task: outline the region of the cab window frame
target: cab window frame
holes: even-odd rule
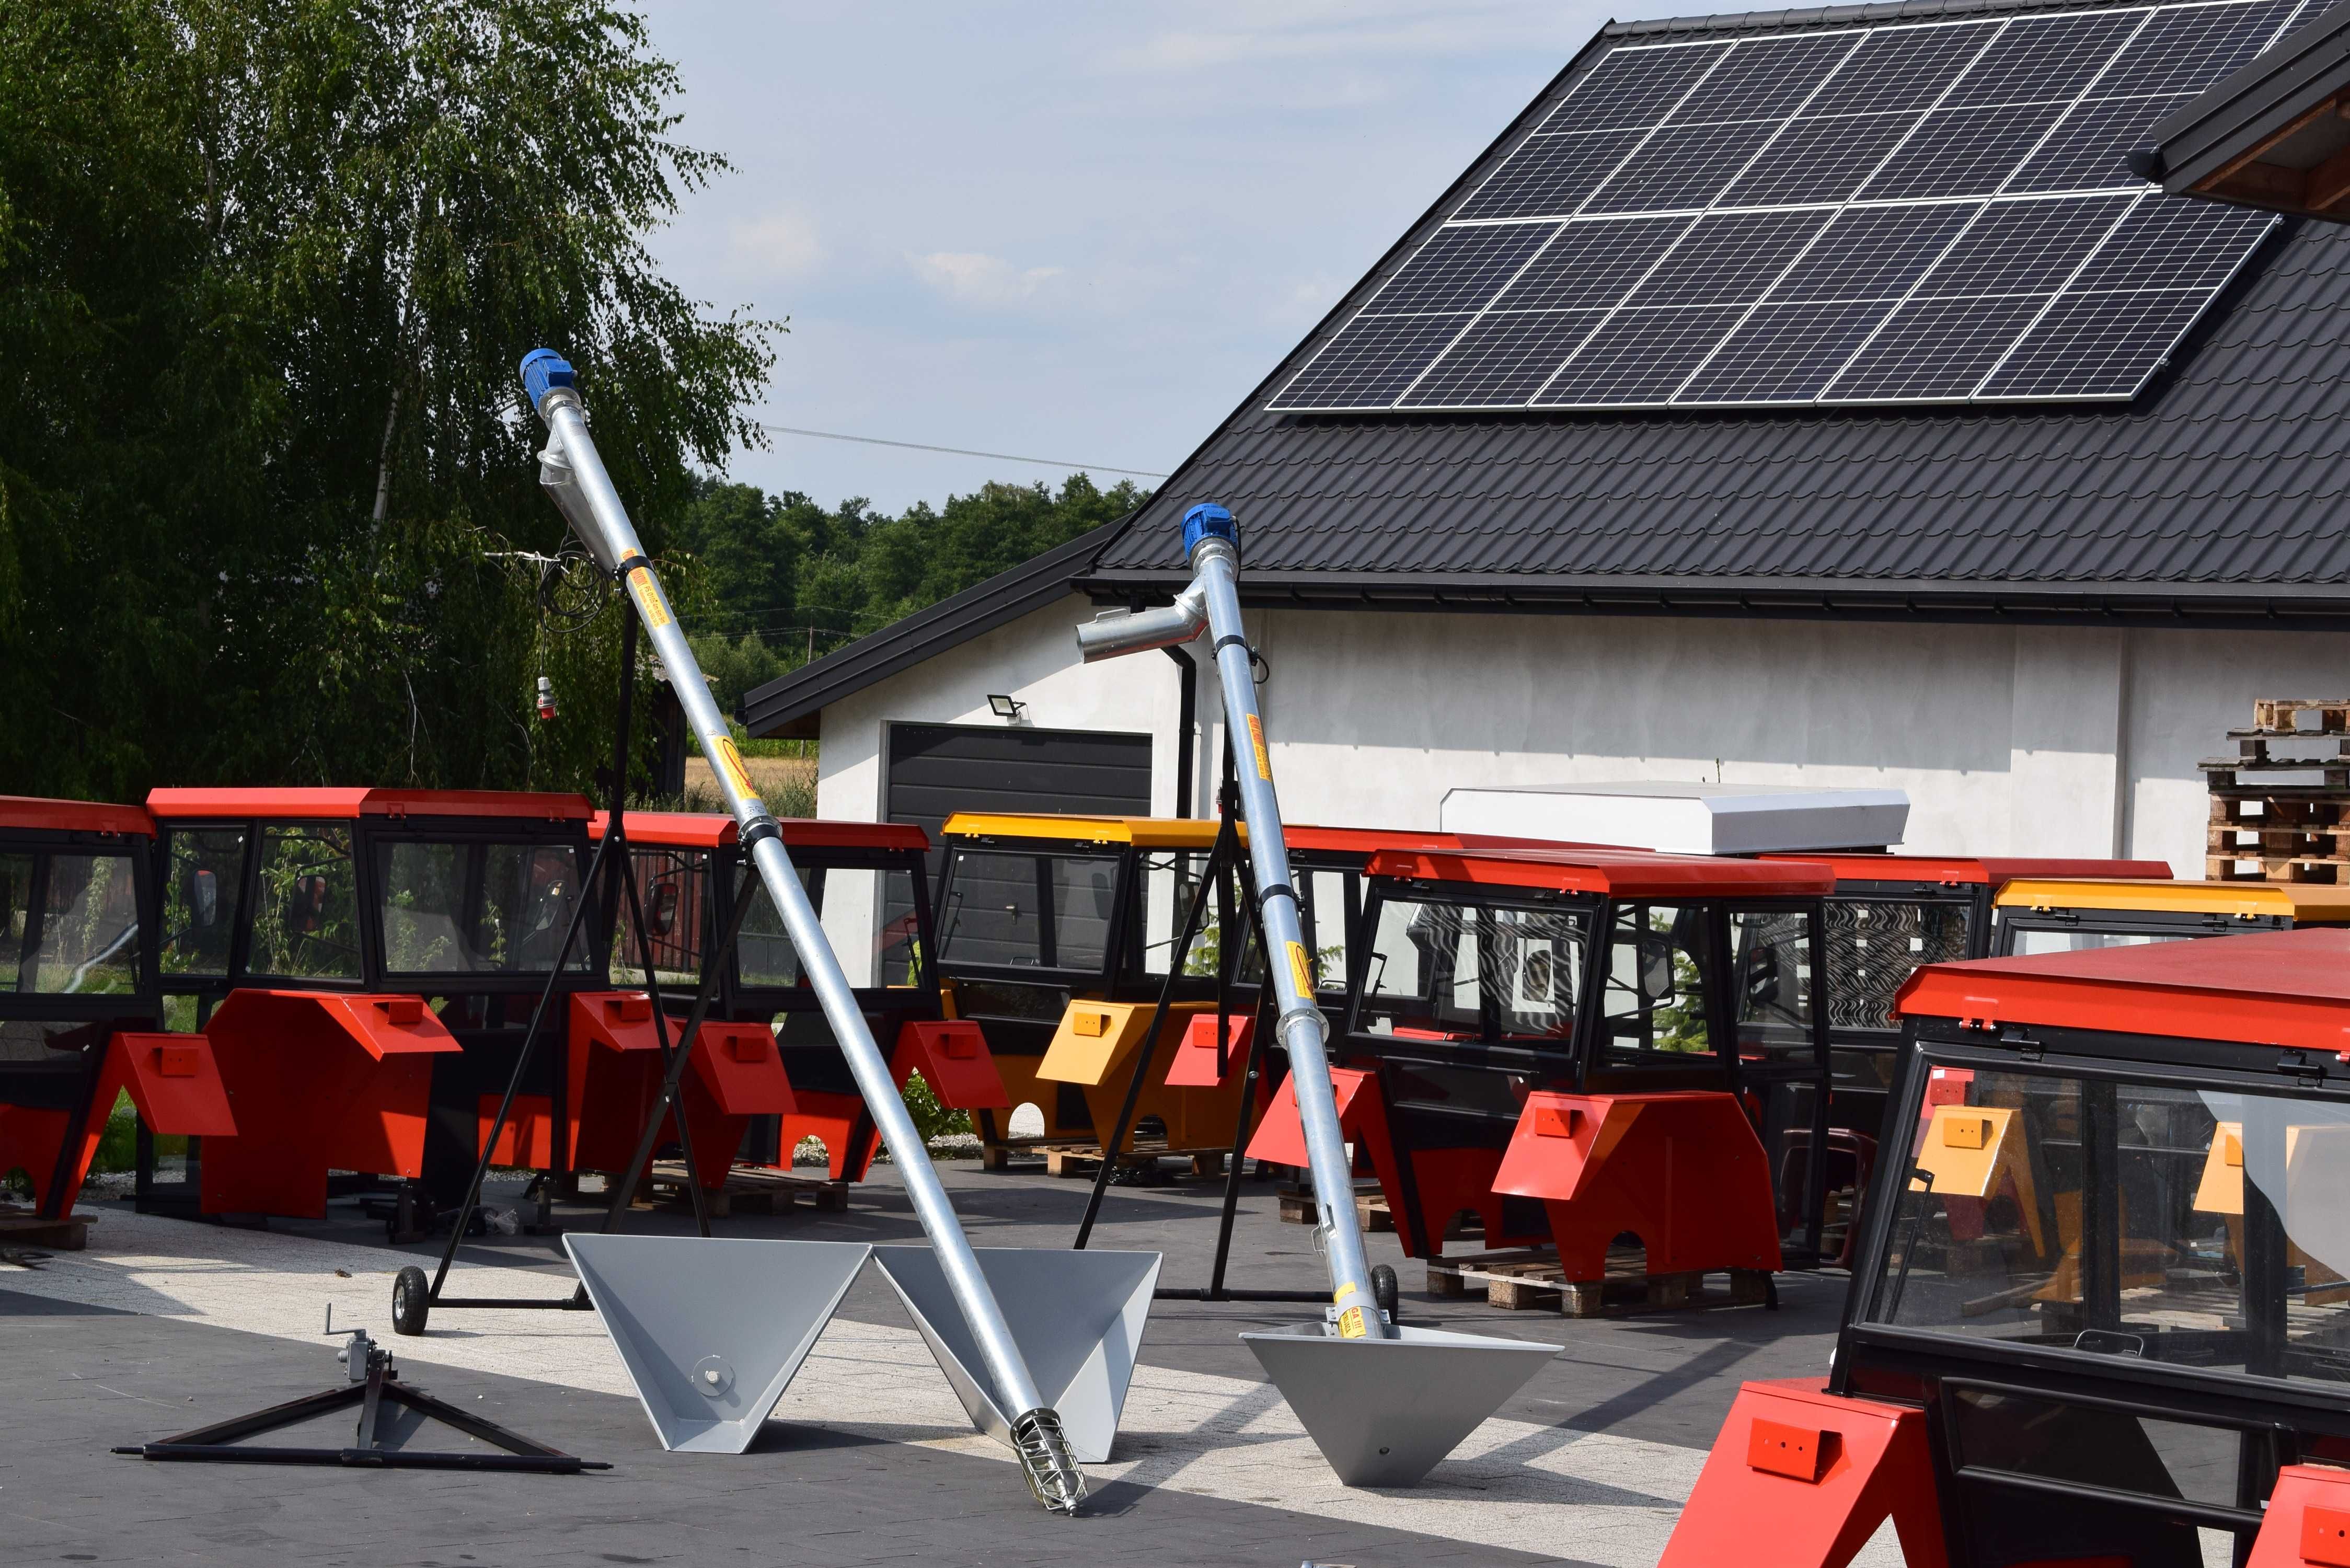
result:
[[[41,868],[39,882],[46,884],[48,865],[59,857],[118,857],[129,859],[138,951],[130,990],[85,992],[9,990],[0,993],[0,1006],[10,1017],[62,1022],[99,1021],[160,1014],[160,940],[153,841],[144,836],[111,835],[89,831],[24,832],[0,830],[0,855],[26,856]],[[23,945],[11,962],[37,951],[46,898],[31,903]]]

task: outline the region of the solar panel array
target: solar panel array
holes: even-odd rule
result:
[[[2156,121],[2279,37],[2309,0],[2220,0],[2216,3],[2071,10],[1615,47],[1575,84],[1269,405],[1277,412],[1779,406],[2128,399],[2135,396],[2279,219],[2167,195],[2128,172],[2124,158]]]

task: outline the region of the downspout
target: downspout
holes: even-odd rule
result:
[[[1197,691],[1198,671],[1196,663],[1183,649],[1170,646],[1163,649],[1180,669],[1179,725],[1177,742],[1177,779],[1174,815],[1179,819],[1191,816],[1197,718]]]

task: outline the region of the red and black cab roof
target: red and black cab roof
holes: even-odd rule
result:
[[[542,821],[587,821],[594,813],[586,796],[572,793],[431,790],[369,787],[307,787],[225,788],[155,788],[148,797],[148,809],[158,820],[265,819],[337,819],[428,817],[525,819]]]
[[[1777,861],[1586,847],[1464,847],[1458,849],[1390,849],[1373,854],[1367,870],[1373,877],[1597,895],[1620,898],[1818,897],[1833,890],[1833,877],[1825,866],[1803,861]]]
[[[778,818],[785,847],[828,847],[927,851],[930,838],[918,825],[795,818]],[[624,817],[628,839],[636,846],[712,848],[734,846],[739,840],[739,825],[732,815],[720,813],[629,812]],[[608,813],[595,812],[588,826],[591,839],[600,841],[606,830]]]
[[[2309,929],[1939,964],[1920,968],[1905,982],[1894,1003],[1900,1016],[1947,1018],[1988,1026],[2023,1025],[2320,1050],[2350,1055],[2350,929]]]
[[[138,807],[113,804],[0,794],[0,830],[154,836],[155,826],[148,812]]]
[[[2145,860],[2056,857],[1987,857],[1861,854],[1851,855],[1773,853],[1761,858],[1776,861],[1804,860],[1828,867],[1839,882],[1897,882],[2000,887],[2016,878],[2169,878],[2173,872],[2166,862]]]

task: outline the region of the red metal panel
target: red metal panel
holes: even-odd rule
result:
[[[975,1022],[909,1020],[902,1023],[891,1057],[892,1075],[901,1089],[912,1073],[919,1071],[942,1106],[952,1109],[1009,1109],[1012,1104],[980,1027]]]
[[[430,1008],[392,1005],[419,999],[340,993],[243,990],[233,992],[212,1016],[205,1032],[240,1134],[206,1147],[201,1165],[202,1208],[205,1213],[257,1212],[319,1218],[325,1213],[327,1171],[333,1168],[413,1177],[420,1176],[433,1055],[461,1049]]]
[[[704,1023],[695,1039],[691,1067],[723,1115],[730,1119],[787,1114],[795,1108],[792,1089],[771,1030],[762,1023]]]
[[[2350,1053],[2350,929],[2307,928],[2287,931],[1935,965],[1917,971],[1895,999],[1899,1014],[2086,1029]]]
[[[49,1214],[50,1181],[72,1120],[68,1111],[0,1104],[0,1175],[20,1167],[30,1180],[36,1212]],[[70,1209],[69,1199],[61,1209]]]
[[[1256,1021],[1255,1013],[1228,1015],[1224,1066],[1219,1071],[1216,1033],[1216,1014],[1212,1012],[1191,1014],[1163,1079],[1169,1086],[1218,1088],[1244,1074]]]
[[[547,1096],[516,1096],[497,1141],[492,1164],[510,1168],[551,1169],[554,1138],[553,1104]],[[503,1098],[502,1095],[482,1095],[477,1101],[476,1155],[487,1145],[489,1133]]]
[[[1844,1568],[1888,1517],[1895,1523],[1905,1560],[1913,1568],[1948,1568],[1923,1411],[1866,1400],[1840,1398],[1821,1392],[1815,1378],[1743,1384],[1669,1541],[1659,1568]],[[1815,1450],[1804,1464],[1778,1445],[1789,1432],[1815,1438]]]
[[[128,1089],[142,1120],[155,1133],[217,1137],[234,1137],[237,1127],[210,1040],[203,1034],[125,1033],[115,1035],[97,1102],[101,1108],[113,1105],[117,1087]]]
[[[1611,895],[1621,898],[1721,897],[1807,897],[1834,891],[1834,877],[1824,865],[1803,861],[1772,861],[1628,850],[1554,847],[1442,851],[1382,850],[1372,857],[1367,870],[1373,876]]]
[[[2319,1466],[2292,1465],[2282,1469],[2267,1503],[2262,1521],[2248,1561],[2248,1568],[2303,1568],[2303,1563],[2335,1568],[2350,1566],[2350,1471]]]
[[[362,815],[524,819],[544,821],[586,821],[591,815],[590,802],[577,794],[546,792],[446,791],[326,787],[322,788],[160,788],[150,792],[147,808],[157,819],[288,818],[302,819],[355,819]]]
[[[1735,1096],[1709,1092],[1579,1096],[1542,1090],[1530,1095],[1493,1184],[1498,1193],[1544,1199],[1565,1276],[1572,1281],[1602,1278],[1609,1244],[1619,1233],[1635,1232],[1646,1249],[1648,1272],[1660,1273],[1741,1268],[1775,1270],[1782,1264],[1769,1165],[1762,1147]]]
[[[137,806],[0,794],[0,828],[51,832],[88,832],[153,836],[156,831],[152,817]]]
[[[926,833],[917,825],[812,819],[781,818],[777,821],[787,849],[831,847],[925,851],[931,846]],[[631,813],[627,815],[628,837],[635,845],[710,848],[737,844],[740,826],[731,815],[712,813]],[[608,814],[598,811],[590,817],[589,837],[600,841],[606,829]]]
[[[782,1119],[781,1158],[788,1164],[798,1143],[808,1137],[819,1139],[826,1147],[832,1179],[863,1180],[878,1147],[878,1137],[865,1114],[862,1100],[857,1095],[803,1090],[795,1092],[798,1110]]]

